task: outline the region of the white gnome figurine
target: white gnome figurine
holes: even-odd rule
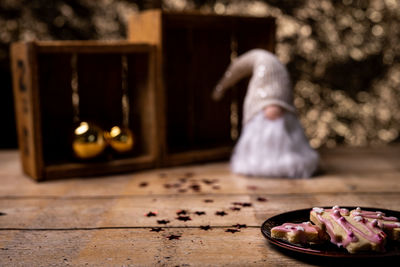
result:
[[[284,65],[270,52],[256,48],[240,56],[232,62],[213,92],[213,98],[218,101],[223,95],[224,91],[246,76],[252,75],[244,102],[243,113],[243,125],[241,135],[235,147],[231,160],[231,169],[235,173],[253,176],[278,177],[289,177],[293,178],[310,177],[317,168],[319,159],[317,152],[311,148],[300,123],[296,116],[289,74]]]

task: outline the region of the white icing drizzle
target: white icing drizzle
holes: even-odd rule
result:
[[[313,211],[316,212],[317,214],[321,214],[325,211],[324,210],[323,208],[315,207],[314,206]]]
[[[341,208],[337,205],[336,205],[331,208],[333,209],[339,209]]]
[[[296,230],[301,231],[305,231],[303,227],[299,226],[296,226]]]
[[[363,218],[360,216],[356,216],[355,215],[354,220],[358,222],[363,221]]]
[[[357,212],[361,212],[361,208],[359,207],[357,207],[356,210]]]
[[[286,224],[285,229],[292,229],[293,227],[289,225],[287,225]]]

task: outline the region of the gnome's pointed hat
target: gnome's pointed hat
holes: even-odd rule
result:
[[[289,74],[285,66],[280,62],[276,56],[269,52],[261,49],[255,49],[249,51],[235,59],[228,68],[223,77],[217,85],[213,94],[213,98],[217,100],[221,98],[225,90],[233,85],[243,78],[247,76],[253,75],[250,81],[244,102],[243,113],[243,123],[244,125],[253,118],[254,115],[267,106],[273,104],[277,105],[291,112],[296,112],[293,103],[293,98]]]

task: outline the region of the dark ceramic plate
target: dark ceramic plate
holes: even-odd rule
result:
[[[261,227],[261,231],[268,241],[275,245],[291,251],[298,252],[304,254],[315,255],[329,257],[335,257],[340,258],[344,257],[353,258],[380,257],[387,257],[400,256],[400,242],[390,241],[389,240],[385,247],[387,251],[382,253],[375,252],[371,252],[352,254],[348,253],[345,249],[336,246],[328,241],[327,243],[316,245],[299,245],[290,243],[284,240],[272,238],[270,233],[272,228],[287,222],[298,223],[309,221],[309,215],[311,208],[309,209],[297,210],[280,214],[270,218],[263,223]],[[382,211],[388,216],[392,216],[400,218],[400,212],[396,211],[378,208],[373,208],[361,207],[362,210],[378,211]],[[355,209],[355,207],[340,207],[342,208],[346,208],[350,210]],[[329,209],[332,207],[323,207]]]

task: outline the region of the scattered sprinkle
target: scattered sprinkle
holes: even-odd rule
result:
[[[239,207],[231,207],[229,208],[233,211],[239,211],[242,209]]]
[[[232,225],[232,226],[240,229],[243,228],[247,228],[247,225],[245,224],[235,224],[237,225]]]
[[[187,178],[185,177],[177,179],[182,183],[186,183],[187,182]]]
[[[160,224],[167,224],[171,222],[168,220],[157,220],[157,223]]]
[[[211,229],[210,225],[205,225],[207,226],[200,226],[200,230],[201,229],[206,231]]]
[[[233,234],[233,233],[237,232],[241,232],[240,231],[239,229],[232,229],[230,228],[228,229],[224,232],[229,232]]]
[[[148,186],[148,182],[141,182],[139,185],[139,187],[144,187]]]
[[[229,214],[224,211],[218,211],[214,214],[218,216],[225,216]]]
[[[179,240],[181,236],[179,235],[170,235],[166,237],[170,240]]]
[[[214,180],[206,179],[202,179],[202,182],[208,185],[210,185],[216,182],[218,180],[212,179]]]
[[[189,187],[194,191],[199,192],[200,190],[200,185],[194,184]]]
[[[205,199],[204,202],[207,203],[212,203],[215,201],[211,199]]]
[[[145,216],[149,217],[153,217],[157,216],[157,212],[153,212],[152,211],[148,212]]]
[[[204,215],[205,215],[207,214],[203,211],[196,211],[195,214],[199,216]]]
[[[267,199],[263,197],[259,197],[258,196],[257,201],[262,202],[266,202],[267,200]]]
[[[179,216],[175,219],[177,219],[181,221],[185,221],[185,222],[189,220],[191,220],[190,216],[181,216],[183,215]]]
[[[160,227],[153,227],[155,228],[151,228],[150,232],[156,232],[165,231]]]
[[[0,216],[3,216],[8,215],[6,213],[2,212],[0,212]]]
[[[180,210],[175,213],[178,215],[186,215],[188,212],[185,210]]]

